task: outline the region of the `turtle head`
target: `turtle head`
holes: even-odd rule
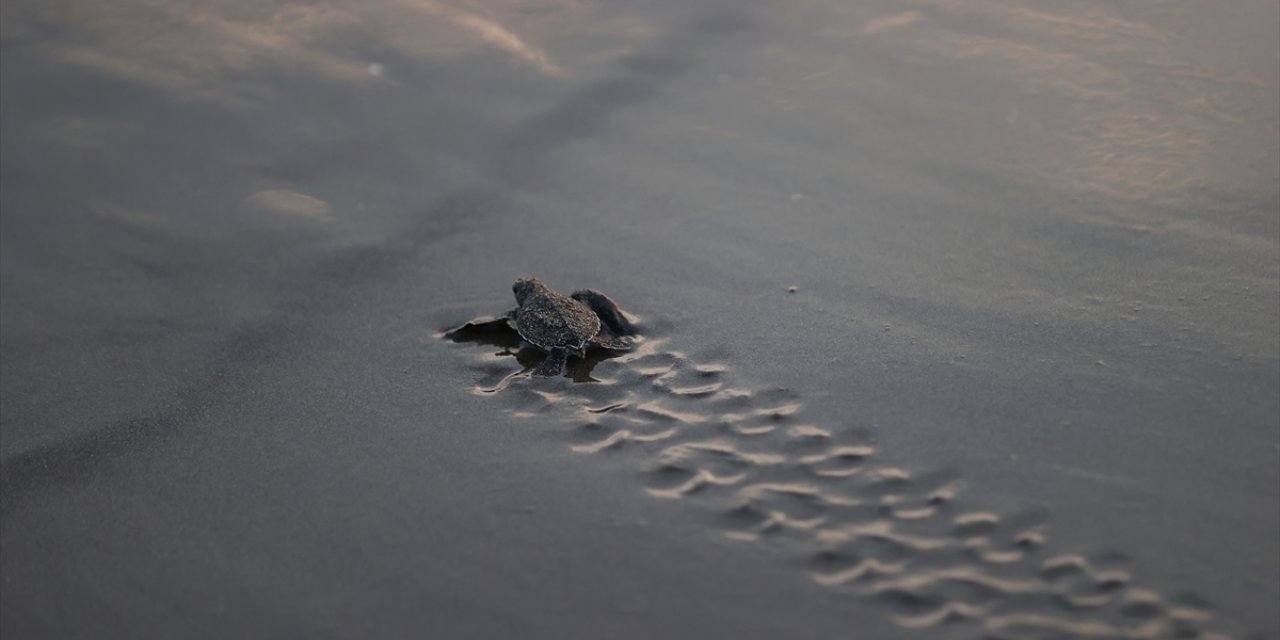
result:
[[[523,305],[530,296],[537,292],[546,288],[541,281],[534,277],[521,277],[513,284],[512,289],[518,304]]]

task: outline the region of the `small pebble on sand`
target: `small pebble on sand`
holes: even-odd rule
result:
[[[799,289],[795,286],[788,286],[787,289],[788,293],[796,293]]]

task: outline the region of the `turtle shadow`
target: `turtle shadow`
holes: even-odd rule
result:
[[[458,327],[445,331],[443,337],[453,342],[497,347],[502,350],[494,355],[514,357],[521,368],[520,375],[537,367],[548,356],[545,352],[529,345],[521,337],[517,331],[510,327],[505,316],[487,316],[471,320]],[[600,382],[590,374],[600,362],[622,356],[625,352],[597,348],[587,350],[584,357],[571,357],[567,363],[567,377],[578,383]]]

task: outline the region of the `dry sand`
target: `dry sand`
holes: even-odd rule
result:
[[[119,4],[6,2],[0,29],[0,455],[0,632],[5,638],[200,637],[683,638],[1278,637],[1280,629],[1280,110],[1275,3],[1138,6],[998,2],[808,3],[697,3],[682,7],[544,3]],[[520,372],[539,358],[501,331],[444,336],[444,329],[511,307],[510,282],[534,274],[560,289],[601,288],[641,319],[645,338],[630,355],[575,362],[567,378],[533,380]]]

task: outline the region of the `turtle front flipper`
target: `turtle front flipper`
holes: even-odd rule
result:
[[[594,290],[584,289],[573,293],[571,297],[586,305],[598,316],[605,327],[615,336],[632,336],[638,333],[636,326],[628,320],[618,305],[606,295]]]
[[[589,342],[589,347],[600,348],[615,351],[628,351],[633,347],[633,343],[628,337],[612,338],[607,338],[598,336]]]
[[[569,352],[563,349],[555,349],[549,352],[547,356],[539,366],[534,369],[532,375],[538,377],[554,377],[562,375],[565,369]]]

